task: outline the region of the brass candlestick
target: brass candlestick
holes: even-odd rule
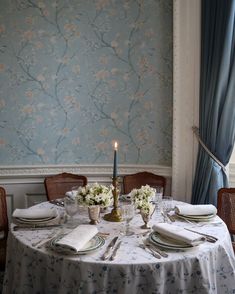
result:
[[[119,222],[123,220],[122,219],[120,208],[118,206],[118,202],[119,192],[117,188],[118,180],[118,178],[116,177],[114,178],[113,179],[113,184],[114,188],[112,194],[113,192],[113,208],[111,212],[107,214],[104,215],[104,219],[107,221],[115,222]]]

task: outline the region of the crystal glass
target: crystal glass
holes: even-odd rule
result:
[[[74,223],[74,219],[73,217],[78,211],[78,205],[77,200],[70,197],[66,197],[64,200],[64,204],[65,210],[67,214],[70,218],[69,223],[73,224]]]
[[[161,208],[163,193],[163,187],[161,186],[153,186],[153,187],[156,191],[152,201],[154,203],[155,207],[155,211],[153,217],[153,219],[157,220],[161,219]]]
[[[133,203],[129,202],[125,203],[122,203],[121,208],[121,212],[122,218],[125,222],[125,234],[126,236],[130,236],[134,234],[135,233],[130,230],[130,222],[133,218],[135,214],[135,208]]]
[[[79,186],[74,186],[71,188],[72,196],[73,197],[74,197],[78,194],[77,193]]]
[[[167,215],[173,208],[173,197],[169,196],[165,196],[162,198],[161,213],[162,213],[164,222],[168,222],[169,220]]]

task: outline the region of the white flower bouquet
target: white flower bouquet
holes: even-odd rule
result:
[[[147,214],[152,212],[154,208],[153,204],[151,202],[152,199],[154,198],[156,190],[148,185],[144,185],[146,186],[143,186],[139,189],[133,189],[130,194],[131,198],[133,201],[137,209],[140,209],[142,213],[146,213]]]
[[[113,198],[112,189],[113,191],[113,186],[111,185],[107,187],[107,186],[96,183],[88,185],[89,184],[83,187],[79,187],[76,196],[79,205],[80,204],[86,206],[98,205],[102,207],[108,207],[111,203]]]

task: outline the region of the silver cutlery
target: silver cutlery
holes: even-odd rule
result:
[[[174,216],[169,214],[168,212],[167,214],[166,214],[169,219],[171,222],[175,222],[175,220]]]
[[[202,224],[200,224],[196,221],[192,221],[185,218],[182,220],[185,221],[190,224],[195,226],[199,226]]]
[[[107,247],[104,253],[101,257],[102,260],[107,260],[109,258],[110,254],[116,243],[118,239],[118,236],[117,236],[113,238]]]
[[[191,221],[187,219],[184,219],[184,221],[186,221],[188,223],[193,225],[193,227],[197,227],[210,226],[219,226],[223,223],[221,222],[209,222],[211,221],[203,222]]]
[[[200,235],[205,237],[206,239],[206,241],[213,243],[215,243],[218,239],[215,237],[214,236],[199,232],[191,229],[185,228],[185,229],[189,231]]]
[[[108,233],[102,232],[98,232],[97,235],[103,237],[104,239],[108,238],[110,234]]]
[[[157,253],[154,251],[149,247],[144,244],[139,244],[139,247],[143,249],[147,252],[151,254],[153,256],[158,259],[161,259],[161,256]]]
[[[164,222],[168,222],[169,223],[170,222],[171,224],[172,221],[168,214],[163,212],[161,212],[162,217],[163,215]]]
[[[116,258],[117,252],[121,245],[122,241],[119,241],[115,248],[114,249],[109,259],[112,260],[114,260]]]
[[[52,225],[33,225],[29,226],[28,224],[28,226],[20,225],[16,225],[13,227],[13,231],[24,230],[43,230],[43,229],[45,230],[57,227],[61,227],[61,224],[56,224]]]
[[[168,254],[167,253],[163,251],[159,248],[153,244],[148,242],[146,245],[148,247],[155,251],[163,257],[167,258],[168,256]]]
[[[36,242],[32,243],[32,247],[35,247],[40,248],[45,244],[50,241],[58,235],[60,234],[60,230],[59,232],[57,231],[55,232],[51,232],[53,233],[49,235],[49,236],[42,240],[40,240]]]

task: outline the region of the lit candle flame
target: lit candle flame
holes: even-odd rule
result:
[[[118,143],[116,141],[114,144],[114,150],[117,150],[118,148]]]

